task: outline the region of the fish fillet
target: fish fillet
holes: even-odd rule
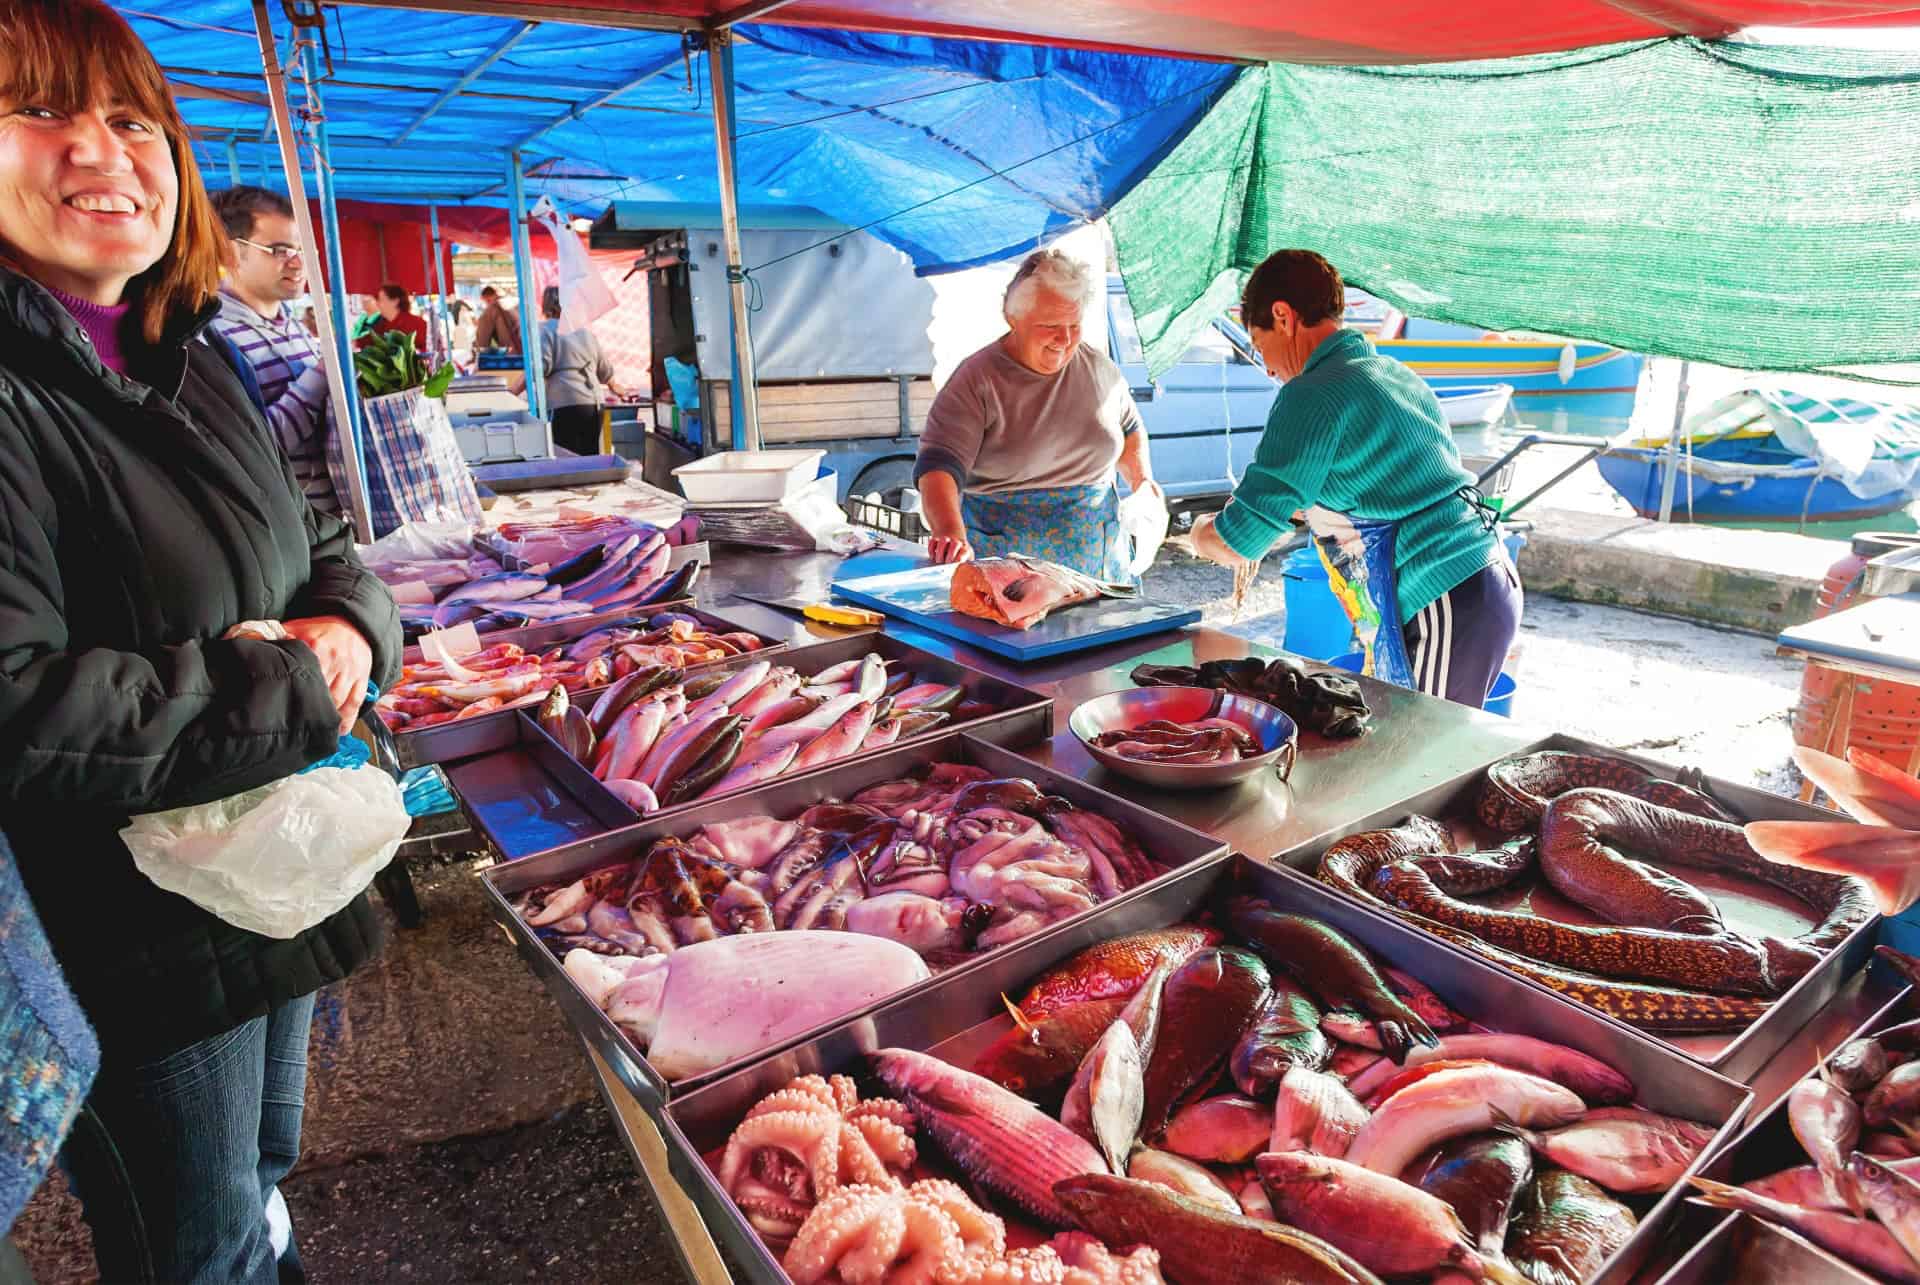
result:
[[[1101,592],[1096,582],[1070,568],[1034,559],[1011,557],[984,559],[956,566],[951,583],[950,602],[955,611],[1018,629],[1032,628],[1057,608],[1097,599]]]

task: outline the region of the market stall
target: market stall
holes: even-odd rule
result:
[[[1301,730],[1286,762],[1215,790],[1158,789],[1110,769],[1069,725],[1073,713],[1110,694],[1142,691],[1135,675],[1253,673],[1279,654],[1213,629],[1186,627],[1020,664],[891,619],[878,629],[835,628],[776,605],[828,601],[836,582],[899,572],[919,551],[899,544],[858,558],[713,546],[687,615],[761,647],[686,671],[689,691],[749,693],[783,666],[821,693],[866,662],[979,702],[978,715],[877,747],[860,744],[760,782],[668,801],[651,813],[594,772],[595,750],[569,741],[531,705],[456,722],[442,762],[473,824],[507,860],[483,872],[496,916],[578,1034],[629,1146],[657,1193],[694,1279],[715,1279],[715,1241],[751,1279],[778,1281],[806,1207],[770,1224],[727,1156],[751,1108],[803,1076],[857,1073],[873,1050],[896,1047],[934,1058],[920,1072],[972,1076],[1017,1030],[1000,1005],[1110,941],[1210,919],[1225,931],[1228,894],[1260,897],[1277,912],[1304,916],[1428,988],[1453,1019],[1493,1031],[1494,1044],[1439,1045],[1447,1075],[1491,1059],[1495,1076],[1524,1071],[1540,1047],[1600,1062],[1631,1081],[1634,1117],[1689,1138],[1678,1167],[1606,1195],[1631,1233],[1594,1243],[1589,1280],[1655,1279],[1710,1231],[1723,1251],[1733,1233],[1685,1202],[1685,1176],[1714,1164],[1737,1135],[1893,997],[1885,966],[1867,969],[1878,917],[1849,903],[1823,918],[1817,895],[1712,876],[1701,882],[1738,932],[1825,934],[1812,965],[1760,1001],[1680,982],[1601,981],[1602,995],[1561,986],[1566,967],[1508,954],[1343,883],[1340,872],[1413,813],[1441,818],[1461,835],[1483,824],[1490,765],[1538,765],[1571,754],[1576,772],[1613,771],[1607,783],[1674,802],[1696,793],[1738,820],[1831,816],[1760,791],[1689,775],[1362,678],[1367,733],[1335,738]],[[1067,814],[1102,818],[1148,859],[1141,871],[1029,923],[1013,924],[954,868],[899,870],[900,816],[927,810],[937,831],[975,825],[986,800],[953,793],[971,781],[1022,781]],[[1227,1083],[1207,1091],[1215,1070],[1193,1072],[1204,1113],[1139,1155],[1236,1196],[1260,1187],[1239,1144],[1213,1156],[1219,1133],[1276,1109]],[[1021,1245],[1038,1246],[1060,1225],[963,1159],[958,1170],[924,1158],[965,1154],[922,1126],[918,1175],[972,1179]],[[879,915],[890,894],[905,903],[927,876],[1005,931]],[[1077,834],[1047,810],[995,793],[1028,832],[1073,853]],[[1618,998],[1678,994],[1708,1016],[1638,1023]],[[1361,1031],[1331,1043],[1348,1075],[1393,1075]],[[1533,912],[1596,933],[1610,921],[1536,887]],[[1261,961],[1269,999],[1293,954],[1241,934],[1237,941]],[[1203,1221],[1161,1247],[1163,1266],[1225,1227]],[[739,876],[800,860],[787,892]],[[558,648],[591,627],[560,621],[540,637]],[[767,916],[758,933],[735,917],[763,901]],[[807,983],[807,1003],[780,998],[789,981]],[[834,854],[860,872],[833,882]],[[582,710],[601,703],[589,688],[572,693]],[[882,1100],[925,1105],[909,1088]],[[1409,1049],[1407,1076],[1428,1055]]]

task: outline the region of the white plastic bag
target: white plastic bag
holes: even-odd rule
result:
[[[319,768],[215,802],[133,817],[121,833],[139,870],[161,888],[185,897],[234,926],[272,938],[289,939],[340,910],[392,860],[411,823],[398,784],[376,767]]]
[[[562,310],[558,333],[567,334],[586,327],[618,306],[617,301],[603,279],[593,267],[590,256],[577,234],[564,225],[549,198],[542,196],[530,212],[546,226],[556,246],[559,290]]]
[[[1149,481],[1118,502],[1117,515],[1121,535],[1131,540],[1132,555],[1127,569],[1132,577],[1139,577],[1152,565],[1169,531],[1169,516],[1164,493],[1157,482]]]

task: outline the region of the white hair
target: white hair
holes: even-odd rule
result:
[[[1010,318],[1020,318],[1031,309],[1041,289],[1076,302],[1083,310],[1095,300],[1096,282],[1092,267],[1058,249],[1036,250],[1023,261],[1009,285],[1004,298],[1004,312]]]

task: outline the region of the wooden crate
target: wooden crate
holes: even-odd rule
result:
[[[758,389],[762,442],[768,446],[849,438],[891,438],[899,434],[899,382],[892,380],[762,384]],[[909,385],[909,407],[912,433],[920,434],[934,396],[931,378],[917,377]],[[726,425],[731,421],[730,386],[726,381],[709,384],[712,424]]]

